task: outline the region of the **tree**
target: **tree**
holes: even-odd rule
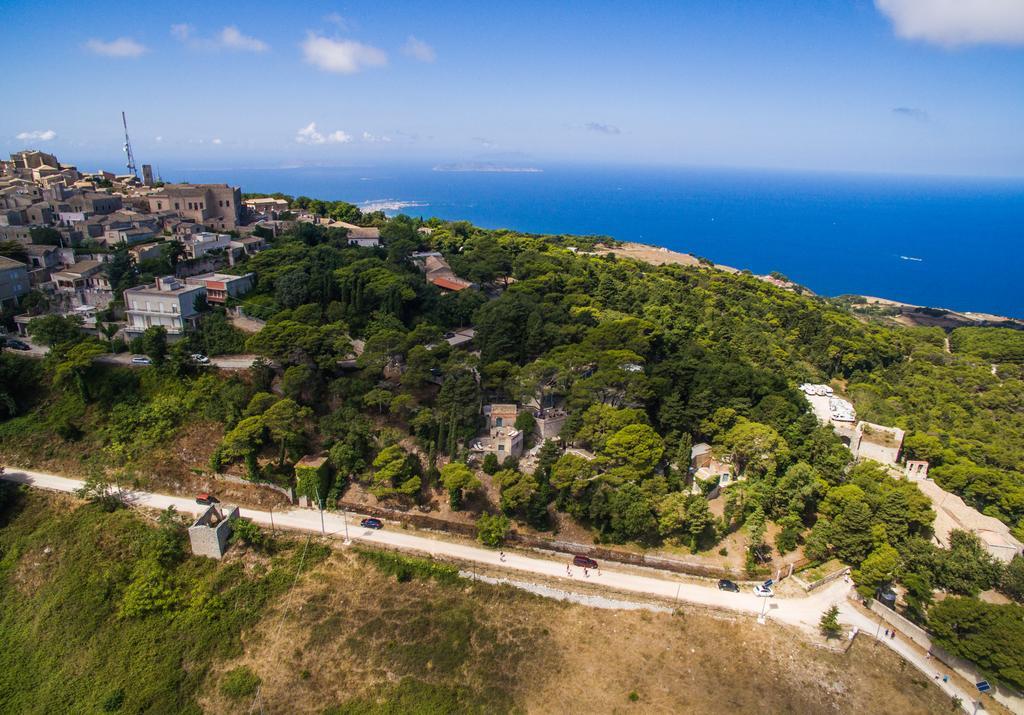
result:
[[[936,585],[950,592],[964,595],[975,596],[979,592],[993,588],[999,583],[1002,575],[1002,565],[986,551],[977,535],[972,532],[956,529],[951,532],[949,538],[950,544],[949,551],[942,560]]]
[[[257,450],[263,443],[266,432],[266,425],[262,415],[244,418],[231,431],[226,434],[221,443],[220,452],[225,458],[245,458],[249,479],[256,480],[259,475],[258,463],[256,457]]]
[[[496,454],[489,452],[483,457],[482,470],[489,475],[494,475],[499,471],[500,467]]]
[[[181,258],[185,256],[186,252],[183,243],[177,240],[170,240],[159,243],[161,258],[170,266],[171,272],[173,272]]]
[[[116,296],[120,297],[124,290],[139,284],[139,274],[135,261],[126,244],[118,244],[111,253],[110,260],[105,263],[104,267],[109,281]]]
[[[28,254],[24,244],[14,240],[2,240],[0,243],[0,256],[14,260],[27,265],[29,262]]]
[[[1024,602],[1024,557],[1017,555],[1012,560],[1005,568],[999,587],[1001,591],[1018,602]]]
[[[858,592],[864,599],[871,598],[881,588],[889,585],[893,580],[900,564],[900,556],[896,549],[888,544],[882,544],[867,556],[861,564],[859,569],[853,570],[853,578],[857,585]]]
[[[151,326],[144,331],[141,337],[142,352],[151,358],[153,362],[159,365],[163,363],[168,353],[167,330],[162,326]]]
[[[452,509],[459,509],[467,494],[480,488],[481,482],[467,465],[457,462],[453,462],[441,467],[440,474],[441,482],[445,488],[449,492]]]
[[[622,428],[607,440],[602,456],[614,465],[629,467],[643,476],[650,475],[660,461],[665,449],[663,439],[647,424],[633,424]]]
[[[86,378],[87,374],[93,366],[94,359],[107,353],[106,347],[96,341],[86,341],[78,344],[67,351],[54,370],[53,380],[54,384],[65,389],[73,386],[83,401],[87,401],[89,397],[89,385]]]
[[[732,456],[734,470],[736,474],[745,474],[749,470],[757,476],[775,471],[778,462],[788,456],[788,445],[775,429],[767,425],[741,419],[726,434],[722,442],[723,449]]]
[[[99,506],[105,511],[111,512],[124,505],[119,491],[112,490],[108,481],[101,475],[94,473],[87,477],[82,486],[74,492],[76,496]]]
[[[375,471],[370,492],[379,498],[400,495],[408,496],[418,494],[421,488],[421,478],[415,472],[413,461],[407,453],[398,445],[392,445],[381,451],[373,462]]]
[[[831,542],[838,558],[852,565],[859,565],[870,552],[874,541],[871,530],[872,524],[872,518],[868,505],[862,501],[851,501],[843,507],[842,511],[832,520],[831,529]]]
[[[839,608],[833,604],[822,616],[819,622],[819,629],[823,636],[827,638],[834,638],[839,636],[841,632],[841,627],[838,621]]]
[[[305,432],[304,422],[312,416],[312,412],[309,408],[300,406],[293,400],[289,398],[284,398],[268,407],[262,414],[262,418],[272,437],[280,443],[279,465],[284,467],[286,456],[286,450],[288,442],[294,440]]]
[[[503,510],[508,514],[516,512],[522,512],[528,505],[539,487],[539,483],[534,475],[526,473],[513,469],[506,468],[499,471],[494,475],[494,482],[499,486],[501,494],[500,502]]]
[[[50,227],[34,226],[29,228],[31,244],[40,245],[63,246],[63,238],[61,233],[57,230]]]
[[[477,529],[477,537],[480,542],[486,546],[495,547],[501,546],[504,542],[510,528],[511,523],[508,517],[501,514],[493,515],[484,513],[479,516],[476,523]]]
[[[81,331],[82,319],[76,316],[47,315],[32,319],[28,324],[27,329],[30,336],[50,347],[56,346],[60,344],[76,342],[83,340],[85,336]]]
[[[949,652],[974,662],[988,676],[1017,688],[1024,688],[1024,608],[1016,604],[1000,605],[990,604],[971,598],[952,597],[939,602],[928,611],[928,624],[936,643]]]

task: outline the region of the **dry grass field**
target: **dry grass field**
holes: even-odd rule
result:
[[[774,626],[759,628],[747,620],[733,622],[685,610],[672,615],[637,611],[600,610],[548,600],[514,589],[458,580],[383,573],[363,556],[337,552],[301,580],[299,586],[243,637],[243,655],[212,670],[200,701],[207,712],[224,712],[249,708],[255,696],[224,695],[225,674],[245,667],[262,681],[258,705],[264,713],[436,713],[440,712],[615,713],[953,713],[953,703],[914,669],[889,652],[862,641],[843,655],[816,647],[793,632]]]

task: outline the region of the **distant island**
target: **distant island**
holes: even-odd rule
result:
[[[491,173],[542,173],[543,169],[532,167],[522,167],[502,165],[490,163],[465,162],[463,163],[440,164],[433,166],[433,171],[440,172],[468,172]]]

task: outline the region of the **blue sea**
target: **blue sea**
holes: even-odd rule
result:
[[[416,216],[468,220],[480,226],[543,233],[599,234],[662,246],[761,274],[776,271],[822,295],[859,293],[924,305],[1024,317],[1024,181],[636,167],[546,166],[535,172],[436,171],[432,166],[164,170],[164,179],[238,183],[243,191],[282,192],[398,210]]]

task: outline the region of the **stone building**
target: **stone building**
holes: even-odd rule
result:
[[[214,503],[188,528],[189,537],[193,554],[218,559],[222,558],[227,549],[232,530],[232,523],[239,515],[239,508],[235,506],[225,506],[222,511]]]

